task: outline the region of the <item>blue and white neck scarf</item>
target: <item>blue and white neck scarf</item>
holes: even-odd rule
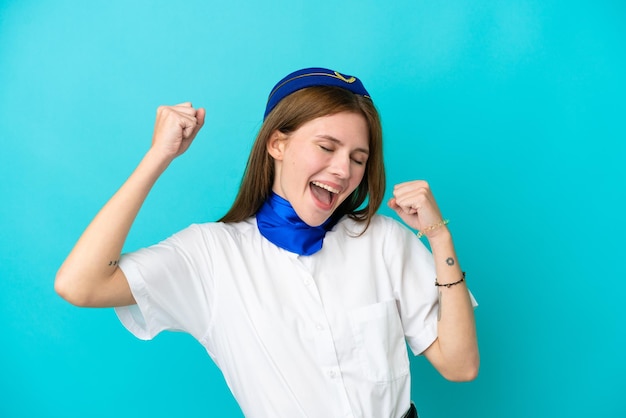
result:
[[[326,232],[332,229],[337,221],[333,215],[320,226],[314,227],[310,226],[300,219],[291,205],[288,201],[271,191],[270,196],[256,214],[257,225],[260,232],[264,237],[277,246],[291,252],[301,255],[312,255],[321,249]]]

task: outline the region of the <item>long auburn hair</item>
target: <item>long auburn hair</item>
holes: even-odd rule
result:
[[[227,223],[242,221],[256,214],[271,192],[274,180],[274,160],[269,154],[266,147],[271,135],[277,130],[288,135],[307,122],[320,117],[347,111],[363,115],[366,119],[369,131],[369,154],[363,179],[353,192],[336,210],[333,216],[338,218],[345,215],[357,221],[366,223],[364,231],[369,225],[372,218],[380,206],[385,192],[385,174],[383,158],[382,129],[378,113],[370,98],[355,94],[345,89],[331,86],[313,86],[294,92],[281,101],[266,118],[257,136],[250,154],[239,191],[231,208],[219,221]],[[367,199],[366,205],[362,206]]]

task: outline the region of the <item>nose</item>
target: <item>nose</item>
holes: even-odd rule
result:
[[[337,177],[343,179],[349,178],[351,173],[350,174],[351,164],[350,165],[351,159],[349,155],[342,155],[342,153],[336,153],[333,158],[331,162],[331,173]]]

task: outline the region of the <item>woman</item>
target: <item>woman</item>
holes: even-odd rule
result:
[[[114,307],[122,323],[139,338],[150,339],[163,330],[180,330],[192,334],[215,360],[246,417],[394,417],[417,416],[410,400],[410,374],[405,340],[415,354],[423,354],[444,377],[458,382],[475,378],[479,361],[472,302],[456,257],[451,236],[426,181],[413,181],[397,185],[388,204],[404,222],[429,240],[432,255],[414,234],[394,220],[375,214],[383,199],[385,183],[382,150],[382,132],[377,112],[360,79],[322,68],[307,68],[287,75],[270,93],[263,123],[251,153],[238,196],[229,212],[219,222],[193,225],[157,245],[119,257],[128,232],[148,192],[174,158],[186,151],[205,121],[205,111],[187,103],[158,109],[152,145],[138,167],[90,224],[58,272],[55,287],[60,296],[79,306]]]

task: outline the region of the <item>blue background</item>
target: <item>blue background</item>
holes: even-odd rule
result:
[[[217,370],[199,344],[185,334],[165,333],[148,343],[136,340],[119,324],[112,310],[80,309],[63,302],[53,291],[54,274],[89,221],[131,172],[149,146],[156,106],[189,100],[208,109],[207,124],[189,151],[171,166],[151,193],[128,239],[125,251],[157,242],[193,222],[213,221],[223,214],[233,200],[254,135],[260,126],[265,99],[272,85],[286,73],[305,66],[327,66],[363,78],[383,117],[389,190],[397,182],[421,178],[429,180],[454,234],[458,253],[480,307],[476,311],[482,359],[481,374],[473,383],[457,384],[443,380],[423,358],[412,359],[413,395],[422,417],[626,417],[625,317],[624,222],[626,135],[626,4],[621,1],[373,1],[134,1],[111,0],[107,2],[3,0],[0,4],[0,417],[235,417],[242,416]]]

